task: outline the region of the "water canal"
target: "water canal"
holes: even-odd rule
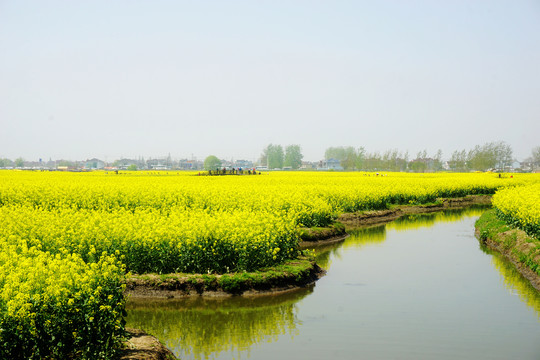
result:
[[[143,329],[156,336],[181,359],[330,359],[540,359],[540,294],[500,256],[483,248],[474,236],[474,223],[484,209],[470,209],[410,217],[385,225],[359,230],[344,242],[317,250],[318,263],[329,272],[313,286],[288,293],[264,297],[194,298],[148,301],[133,300],[128,303],[128,326]]]

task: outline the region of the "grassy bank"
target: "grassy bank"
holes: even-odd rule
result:
[[[476,221],[476,233],[479,239],[490,248],[501,253],[514,264],[519,271],[528,279],[529,279],[534,287],[540,291],[540,241],[521,230],[510,226],[497,217],[495,208],[486,212]]]
[[[325,272],[311,259],[304,256],[298,259],[290,260],[281,265],[265,268],[255,272],[239,272],[224,274],[192,274],[180,273],[159,275],[155,274],[134,275],[127,279],[126,292],[129,296],[144,297],[162,297],[169,298],[194,295],[226,295],[255,294],[280,291],[286,290],[311,283],[320,277]]]

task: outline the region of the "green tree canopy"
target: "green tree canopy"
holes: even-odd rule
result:
[[[272,169],[283,168],[284,160],[284,154],[283,149],[281,145],[277,145],[269,144],[263,151],[261,158],[261,164],[266,162],[267,168]]]
[[[204,161],[204,169],[207,170],[217,170],[215,169],[221,167],[221,162],[216,156],[212,155],[209,155]]]
[[[325,159],[328,160],[333,158],[342,161],[345,157],[345,148],[342,146],[338,147],[330,147],[326,149],[325,154]]]
[[[325,159],[328,160],[333,158],[340,161],[340,165],[346,170],[352,170],[356,167],[358,159],[359,153],[361,152],[363,157],[365,150],[361,147],[358,152],[354,147],[350,146],[345,147],[341,146],[339,147],[331,147],[326,149],[325,154]]]
[[[302,155],[301,151],[301,147],[298,145],[290,145],[286,147],[285,152],[284,166],[289,166],[293,169],[299,169],[302,164],[303,155]]]
[[[535,169],[539,169],[540,167],[540,146],[538,146],[532,149],[532,158],[533,168]]]
[[[483,171],[495,168],[502,170],[506,167],[511,165],[513,160],[513,152],[511,146],[502,141],[494,142],[487,143],[482,146],[478,145],[473,149],[469,151],[468,158],[468,167],[473,170],[478,170]]]
[[[7,167],[12,165],[12,161],[10,159],[4,158],[0,158],[0,167]]]

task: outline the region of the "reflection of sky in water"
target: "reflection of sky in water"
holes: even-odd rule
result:
[[[130,302],[129,307],[129,326],[142,328],[154,334],[183,359],[204,358],[237,358],[270,359],[282,358],[397,359],[540,359],[540,296],[501,256],[492,256],[483,251],[474,236],[474,222],[483,210],[475,209],[417,216],[381,226],[360,229],[345,241],[325,248],[317,248],[318,260],[328,272],[314,287],[278,296],[251,298],[206,299],[196,298],[155,302]]]

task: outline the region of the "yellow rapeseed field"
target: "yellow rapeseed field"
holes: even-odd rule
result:
[[[464,196],[470,194],[492,194],[500,187],[521,185],[539,181],[538,175],[523,175],[500,178],[495,174],[452,174],[354,173],[282,172],[247,176],[199,176],[195,173],[159,172],[91,173],[31,172],[0,171],[0,239],[10,244],[26,242],[27,246],[54,253],[62,250],[78,254],[86,261],[97,261],[102,252],[119,252],[129,271],[143,273],[248,271],[282,262],[297,255],[298,227],[328,226],[340,213],[371,209],[383,209],[393,204],[412,204],[432,202],[438,198]]]
[[[63,358],[68,355],[86,358],[113,358],[123,338],[125,306],[123,286],[126,271],[144,273],[249,271],[281,263],[298,255],[299,227],[328,226],[340,213],[387,208],[393,204],[418,204],[432,202],[442,197],[457,197],[472,194],[492,194],[500,188],[511,187],[516,190],[502,190],[495,200],[500,211],[537,230],[540,175],[518,175],[500,178],[495,174],[446,174],[277,172],[250,176],[200,176],[196,173],[173,172],[79,173],[0,171],[0,335],[0,358]],[[518,191],[528,202],[514,203],[516,196],[509,191]]]
[[[524,230],[530,235],[540,239],[540,183],[530,185],[506,188],[497,192],[493,198],[493,205],[497,210],[499,217],[503,218],[508,223]]]

